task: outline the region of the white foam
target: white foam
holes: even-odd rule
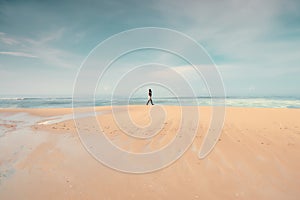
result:
[[[49,125],[62,122],[65,121],[70,120],[74,118],[73,114],[68,114],[66,115],[56,116],[52,118],[49,119],[49,118],[46,120],[42,120],[44,121],[37,123],[40,125]],[[76,114],[76,119],[84,118],[89,117],[95,116],[96,115],[100,115],[104,113],[104,111],[100,112],[89,112],[78,114]]]

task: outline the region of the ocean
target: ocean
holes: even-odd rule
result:
[[[0,108],[68,108],[72,107],[72,98],[70,97],[7,97],[0,97]],[[300,108],[300,97],[227,97],[225,100],[225,105],[228,107],[246,107],[269,108]],[[193,105],[204,106],[213,106],[212,102],[210,97],[202,97],[192,98],[188,97],[172,98],[164,97],[166,98],[153,98],[154,103],[158,105],[176,105],[189,106]],[[113,99],[114,100],[106,99],[96,98],[95,104],[96,106],[119,105],[143,105],[147,102],[147,98],[132,98],[128,100],[123,98]],[[76,101],[76,107],[82,107],[94,105],[94,102],[90,102],[84,99]],[[180,105],[178,100],[180,100]]]

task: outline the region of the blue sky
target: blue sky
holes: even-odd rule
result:
[[[246,96],[251,95],[257,96],[274,95],[295,95],[300,96],[300,3],[296,0],[239,1],[235,0],[217,1],[181,1],[177,0],[159,1],[113,1],[10,1],[0,0],[0,95],[71,95],[76,74],[81,62],[96,45],[112,35],[132,28],[153,26],[173,29],[184,33],[192,37],[206,49],[216,64],[223,78],[227,94],[232,95]],[[184,66],[177,66],[179,70]],[[198,84],[196,80],[193,84]]]

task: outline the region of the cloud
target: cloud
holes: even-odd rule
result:
[[[15,56],[20,57],[37,58],[37,56],[27,53],[21,52],[7,52],[1,51],[0,54],[3,55]]]
[[[3,41],[15,41],[9,43],[9,46],[4,46],[5,50],[0,52],[0,54],[5,55],[23,57],[34,58],[38,58],[39,62],[44,65],[56,68],[56,67],[61,68],[74,68],[74,66],[79,66],[81,62],[82,57],[75,54],[70,51],[62,49],[53,44],[59,42],[63,39],[65,28],[61,28],[56,30],[47,32],[42,34],[38,37],[34,38],[32,37],[8,36],[6,33],[0,32],[0,36]],[[9,63],[6,64],[9,65]]]
[[[237,1],[233,0],[219,1],[191,1],[188,3],[177,0],[174,1],[163,1],[156,5],[157,9],[163,13],[162,16],[171,27],[175,27],[193,37],[206,48],[217,64],[237,64],[242,68],[246,62],[248,66],[255,67],[269,66],[276,67],[280,67],[284,64],[299,63],[300,57],[295,56],[291,57],[291,54],[295,54],[295,49],[298,55],[300,42],[299,37],[290,37],[299,34],[299,15],[297,9],[300,4],[295,1],[272,0],[260,1],[256,0],[252,1]]]
[[[19,43],[18,41],[13,38],[7,36],[5,33],[1,32],[0,33],[0,39],[2,42],[3,43],[7,45],[14,45]]]

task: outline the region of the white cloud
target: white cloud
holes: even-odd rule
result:
[[[70,52],[53,46],[52,42],[60,40],[63,36],[65,28],[61,28],[54,31],[45,33],[37,38],[33,39],[33,38],[22,37],[8,36],[6,33],[0,32],[0,37],[2,42],[10,46],[5,46],[6,50],[0,52],[0,54],[5,55],[24,57],[37,58],[44,64],[48,66],[58,67],[65,68],[74,68],[74,66],[79,66],[81,62],[82,57]]]
[[[183,1],[175,0],[173,1],[160,1],[156,7],[160,12],[170,26],[182,31],[194,38],[206,47],[208,52],[216,57],[221,56],[225,60],[219,60],[216,58],[217,64],[231,64],[238,63],[241,68],[246,63],[253,66],[260,67],[267,65],[272,65],[272,67],[282,67],[282,62],[280,61],[298,63],[294,61],[299,59],[299,57],[291,56],[295,50],[294,45],[298,49],[300,41],[290,40],[286,37],[272,39],[268,38],[278,34],[284,35],[298,29],[294,27],[287,29],[281,27],[283,22],[280,16],[284,13],[289,13],[291,16],[297,12],[294,8],[292,1],[272,0],[261,1],[257,0],[249,1],[238,1],[234,0],[216,1]]]
[[[19,43],[20,42],[15,39],[7,36],[5,33],[1,32],[0,33],[0,39],[2,42],[3,43],[7,45],[15,45]]]
[[[32,54],[21,52],[7,52],[1,51],[0,54],[3,55],[8,55],[13,56],[24,57],[33,58],[37,58],[37,56]]]

